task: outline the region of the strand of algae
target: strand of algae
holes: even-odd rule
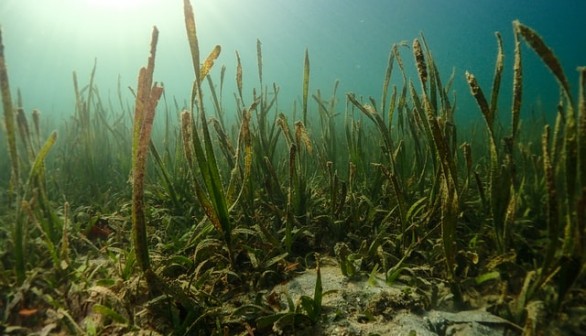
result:
[[[24,237],[25,237],[26,223],[25,215],[33,213],[28,200],[28,194],[32,192],[33,185],[35,181],[44,171],[44,160],[55,143],[57,138],[57,133],[53,131],[42,147],[32,163],[31,169],[25,185],[22,197],[19,197],[19,201],[13,236],[14,243],[15,265],[15,271],[17,278],[17,282],[19,285],[24,282],[26,274],[26,264],[25,257],[26,251]],[[51,235],[53,233],[50,227],[42,227],[41,231],[44,233],[47,246],[53,258],[53,262],[55,266],[59,265],[58,258],[55,252]],[[33,217],[33,214],[28,217]]]
[[[576,221],[578,224],[576,230],[577,234],[576,245],[576,249],[581,257],[580,262],[584,262],[586,258],[586,67],[582,66],[577,69],[579,73],[578,123],[578,162],[579,180],[581,188],[580,195],[576,205]]]
[[[196,161],[199,166],[205,189],[201,188],[199,183],[196,179],[195,171],[192,167],[194,183],[196,189],[198,198],[202,204],[206,213],[218,231],[222,232],[226,243],[231,254],[231,226],[226,196],[223,189],[208,127],[202,99],[201,83],[207,74],[200,68],[199,63],[200,56],[193,10],[188,0],[184,0],[185,22],[193,60],[195,77],[193,94],[191,98],[192,106],[191,112],[187,113],[193,113],[195,106],[198,109],[203,138],[201,139],[198,131],[195,126],[195,119],[192,118],[192,134],[191,144],[184,144],[189,147],[193,145]],[[204,192],[207,191],[208,195]]]
[[[46,217],[42,222],[47,224],[41,228],[47,239],[47,246],[51,252],[52,238],[54,234],[54,213],[50,207],[43,184],[44,168],[44,160],[55,143],[57,138],[57,133],[53,131],[36,155],[33,149],[28,125],[23,110],[20,110],[17,119],[21,137],[28,152],[31,165],[30,171],[23,189],[20,185],[19,160],[16,142],[15,118],[10,91],[8,75],[4,53],[4,48],[1,29],[0,32],[0,88],[2,96],[10,159],[12,164],[12,170],[10,187],[12,191],[12,196],[16,196],[17,202],[17,213],[13,231],[16,281],[19,285],[24,282],[26,274],[26,264],[25,255],[26,251],[24,238],[25,236],[27,207],[29,194],[33,192],[33,187],[36,186],[38,193],[38,202],[43,213]],[[52,252],[54,264],[58,265],[56,255]],[[19,93],[18,103],[23,104]],[[39,128],[36,120],[35,127]]]
[[[563,137],[562,161],[564,162],[566,196],[563,203],[566,223],[562,250],[563,249],[565,255],[573,254],[581,235],[586,234],[579,230],[575,214],[573,210],[580,192],[579,186],[579,182],[585,182],[579,180],[578,171],[580,167],[579,160],[579,138],[581,137],[577,119],[574,110],[574,102],[570,91],[569,82],[558,59],[552,51],[535,31],[516,20],[513,23],[516,35],[522,36],[525,41],[535,52],[542,60],[544,64],[548,67],[558,82],[567,101],[566,107],[565,126]],[[557,118],[561,117],[560,113]]]
[[[476,100],[484,118],[489,135],[490,178],[490,201],[494,227],[501,252],[505,251],[509,242],[509,232],[514,220],[519,194],[516,190],[513,159],[513,149],[519,126],[522,91],[522,69],[520,39],[524,40],[550,70],[560,86],[562,94],[558,107],[558,113],[552,138],[549,125],[545,127],[541,140],[546,200],[547,245],[544,258],[538,271],[528,273],[512,314],[520,320],[524,307],[543,286],[557,276],[558,295],[555,310],[559,309],[563,300],[583,270],[583,261],[586,257],[584,224],[586,198],[584,165],[586,133],[586,109],[584,101],[584,68],[579,68],[580,78],[580,93],[577,118],[567,79],[559,61],[551,50],[537,33],[518,21],[513,21],[515,41],[511,118],[511,136],[503,139],[505,143],[504,151],[498,152],[496,145],[496,138],[493,128],[502,62],[500,36],[496,35],[499,48],[493,84],[493,94],[489,106],[474,76],[467,72],[466,77],[473,96]]]
[[[243,71],[240,56],[237,50],[236,52],[237,67],[236,72],[236,82],[239,96],[242,103],[244,102],[243,97]]]
[[[13,105],[10,90],[6,61],[4,53],[4,48],[1,28],[0,30],[0,87],[2,98],[5,124],[7,135],[8,145],[8,149],[12,166],[12,170],[10,186],[13,195],[19,188],[19,162],[16,142],[15,129],[15,119]]]
[[[567,101],[566,107],[565,126],[563,140],[562,159],[565,176],[565,189],[566,197],[563,198],[564,219],[565,223],[563,244],[562,248],[563,254],[567,256],[575,254],[580,244],[581,236],[586,234],[580,228],[580,224],[577,220],[575,210],[576,202],[579,202],[580,192],[580,182],[585,183],[579,176],[585,173],[579,173],[580,163],[579,151],[581,151],[579,141],[585,137],[583,134],[585,128],[579,125],[584,117],[580,115],[577,118],[574,108],[574,101],[571,94],[568,80],[558,59],[552,51],[535,31],[516,20],[513,24],[516,34],[523,37],[525,41],[535,52],[550,70],[557,81]]]
[[[504,66],[504,56],[502,36],[498,31],[495,34],[497,41],[497,55],[493,80],[493,84],[491,92],[491,96],[489,114],[488,118],[491,124],[496,114],[498,101],[498,97],[500,92],[500,86],[502,78],[502,73]],[[517,41],[515,41],[518,47]]]
[[[513,220],[515,196],[514,184],[512,178],[513,165],[512,158],[512,148],[518,122],[521,103],[522,82],[521,53],[517,34],[515,34],[515,60],[513,72],[513,102],[511,111],[513,128],[511,137],[509,141],[509,151],[504,156],[498,151],[496,135],[494,129],[498,97],[502,75],[503,62],[502,41],[500,34],[497,34],[497,51],[490,106],[474,75],[466,70],[465,75],[472,95],[475,99],[483,117],[488,134],[489,158],[489,207],[496,238],[498,249],[502,254],[506,251],[509,244],[510,224]]]
[[[310,74],[310,68],[309,53],[307,49],[305,50],[304,65],[303,88],[303,100],[302,105],[303,119],[303,123],[304,125],[308,125],[307,115],[308,107],[307,109],[308,101],[309,82]]]
[[[578,139],[578,145],[579,151],[578,155],[579,161],[579,167],[578,171],[580,172],[579,178],[583,189],[586,188],[586,66],[582,66],[577,69],[579,73],[579,87],[578,120],[578,130],[579,134]],[[584,193],[584,190],[581,192]],[[583,248],[586,248],[584,245]]]
[[[545,65],[549,68],[563,90],[564,93],[569,100],[571,105],[573,105],[569,83],[560,62],[551,49],[547,46],[543,40],[534,30],[517,20],[513,21],[513,23],[515,34],[522,36],[525,41],[536,53],[542,60]]]
[[[32,145],[32,138],[30,134],[30,131],[27,118],[23,108],[17,108],[16,119],[18,128],[18,132],[20,137],[21,143],[23,144],[25,155],[26,153],[25,162],[31,162],[34,158],[35,154],[35,150]]]
[[[193,183],[193,187],[206,215],[216,228],[222,235],[228,251],[230,263],[234,269],[232,234],[232,230],[234,226],[230,217],[230,210],[235,206],[241,195],[250,172],[252,159],[252,143],[249,124],[249,112],[256,107],[257,101],[253,102],[248,110],[244,110],[240,132],[239,143],[244,144],[244,167],[245,171],[243,176],[242,187],[235,200],[231,199],[235,196],[235,182],[238,175],[237,170],[233,170],[227,191],[224,190],[210,134],[203,104],[201,83],[208,74],[214,61],[219,55],[221,49],[217,45],[201,67],[200,64],[200,56],[193,8],[188,0],[184,0],[184,6],[185,22],[195,75],[191,100],[191,111],[184,111],[182,115],[182,127],[184,131],[189,127],[185,123],[191,123],[191,131],[184,132],[183,143],[185,153],[187,158],[191,157],[193,162],[189,162]],[[199,112],[201,136],[196,126],[195,118],[191,116],[196,108]],[[237,84],[240,93],[242,85],[241,69],[237,74]],[[201,176],[202,184],[198,180],[197,176]],[[241,150],[237,149],[236,156]],[[194,160],[197,164],[197,171]],[[238,169],[235,164],[234,169]]]
[[[418,39],[414,39],[413,46],[413,53],[417,68],[422,89],[422,98],[421,107],[425,116],[427,133],[430,141],[433,146],[436,157],[439,162],[439,188],[441,216],[441,223],[442,241],[449,278],[453,280],[455,276],[454,272],[456,252],[456,246],[455,233],[459,210],[459,196],[457,188],[457,177],[455,159],[449,149],[449,134],[443,131],[439,121],[436,117],[437,112],[436,99],[437,91],[444,98],[437,74],[437,70],[429,52],[428,51],[429,66],[429,73],[427,70],[428,66],[423,55],[423,51]],[[462,302],[461,294],[456,282],[452,282],[452,290],[458,302]],[[450,107],[442,97],[442,110],[447,114],[443,117],[449,117],[447,111]],[[427,93],[428,73],[432,79],[429,83],[431,98]],[[424,43],[428,52],[427,43]]]
[[[133,240],[136,257],[142,271],[146,272],[150,271],[150,265],[146,229],[146,224],[144,204],[144,183],[146,162],[156,105],[163,92],[163,88],[153,83],[153,76],[156,52],[156,47],[158,39],[158,30],[154,26],[152,34],[150,54],[147,67],[141,68],[139,73],[133,131],[132,160],[132,174],[133,178],[132,187],[132,208]]]
[[[144,195],[144,181],[146,165],[146,161],[156,106],[163,92],[163,87],[153,84],[153,75],[155,63],[156,49],[158,38],[158,29],[153,27],[150,52],[147,66],[140,69],[139,74],[136,98],[133,130],[132,157],[132,234],[136,259],[141,269],[145,275],[151,295],[158,291],[165,293],[179,302],[186,309],[195,310],[197,306],[193,299],[188,296],[183,289],[172,283],[167,283],[151,269],[147,240]]]
[[[584,168],[586,161],[586,105],[585,96],[586,68],[578,67],[579,77],[579,83],[578,114],[577,119],[567,121],[565,134],[566,139],[564,151],[566,161],[565,166],[566,170],[567,194],[562,205],[565,212],[564,221],[563,244],[561,248],[562,256],[558,259],[559,271],[559,277],[557,281],[558,293],[555,310],[559,310],[566,296],[574,286],[576,282],[586,269],[584,262],[586,258],[586,173]],[[576,118],[572,108],[567,106],[567,118]]]

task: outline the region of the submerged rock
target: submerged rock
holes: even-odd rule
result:
[[[426,299],[414,291],[411,287],[399,284],[388,285],[382,280],[382,276],[368,279],[350,280],[342,274],[338,266],[321,266],[321,272],[323,293],[321,321],[314,326],[279,332],[281,334],[304,335],[330,335],[334,336],[385,335],[426,336],[449,335],[457,336],[472,335],[500,336],[508,329],[517,331],[518,327],[506,320],[482,310],[451,312],[436,310],[425,310]],[[302,296],[313,297],[315,288],[317,274],[315,270],[308,270],[303,274],[275,287],[272,292],[281,298],[284,307],[288,297],[298,305]]]

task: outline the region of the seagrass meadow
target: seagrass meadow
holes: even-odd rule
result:
[[[226,76],[221,45],[201,51],[198,38],[208,32],[197,30],[194,7],[183,0],[186,41],[192,61],[193,84],[184,106],[167,96],[155,73],[160,31],[153,27],[150,46],[144,45],[145,65],[137,73],[138,82],[130,88],[133,101],[124,100],[120,86],[113,99],[101,96],[95,81],[95,66],[86,84],[73,74],[74,114],[62,124],[45,126],[38,110],[25,111],[22,92],[11,87],[5,51],[11,48],[0,36],[0,83],[3,113],[0,148],[0,334],[13,335],[334,335],[346,322],[344,335],[367,335],[350,329],[349,324],[389,323],[400,310],[421,316],[433,310],[458,313],[483,310],[485,317],[465,322],[499,326],[500,335],[585,335],[586,319],[586,66],[568,75],[546,40],[524,22],[513,21],[511,30],[494,34],[490,85],[480,85],[473,68],[459,76],[441,72],[433,53],[434,41],[421,34],[391,46],[378,97],[339,92],[338,81],[327,92],[313,88],[311,50],[305,50],[298,102],[285,107],[279,100],[280,86],[264,80],[262,41],[256,43],[256,68],[244,70],[238,52],[234,79]],[[345,309],[327,304],[326,298],[340,294],[327,288],[325,271],[336,268],[345,282],[401,288],[401,297]],[[527,56],[538,59],[558,85],[559,104],[551,119],[539,112],[522,118],[521,109],[535,98],[524,94]],[[461,127],[457,115],[460,111],[452,86],[462,82],[476,106],[465,113],[477,114],[478,121]],[[273,289],[311,270],[315,276],[311,293],[297,297]],[[514,49],[506,55],[502,35],[512,36]],[[448,335],[446,326],[429,328],[430,335]],[[226,82],[235,83],[236,92],[222,92]],[[506,108],[498,105],[504,95],[511,101]],[[413,327],[408,335],[429,335]],[[235,101],[235,111],[228,111],[226,100]],[[244,86],[257,81],[254,89]]]

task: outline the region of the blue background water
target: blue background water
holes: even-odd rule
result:
[[[223,47],[218,65],[227,65],[224,99],[228,108],[233,101],[236,49],[240,52],[244,68],[245,99],[251,100],[253,87],[258,87],[256,60],[256,38],[262,41],[265,85],[276,82],[281,88],[279,109],[286,113],[291,110],[292,102],[301,96],[304,51],[308,47],[311,61],[311,93],[320,88],[324,96],[330,96],[334,80],[341,80],[340,93],[351,92],[378,99],[391,44],[407,40],[409,45],[420,32],[424,33],[445,81],[454,69],[459,119],[476,118],[479,113],[469,94],[464,78],[464,70],[473,71],[488,94],[492,79],[496,47],[494,32],[500,31],[504,37],[506,69],[501,108],[505,112],[508,106],[513,45],[512,20],[517,19],[537,30],[561,60],[575,93],[577,86],[575,67],[586,64],[586,1],[508,0],[360,0],[193,0],[202,56],[207,54],[216,43]],[[71,71],[77,71],[80,85],[86,84],[95,58],[97,58],[97,83],[103,98],[115,100],[118,75],[125,95],[130,99],[128,86],[135,87],[138,69],[146,63],[152,26],[156,25],[160,31],[155,80],[165,83],[167,98],[176,97],[181,103],[189,98],[193,74],[183,19],[182,1],[156,0],[135,1],[126,7],[100,4],[98,0],[1,0],[0,17],[12,89],[21,88],[26,109],[38,108],[53,120],[62,120],[72,113],[75,104]],[[525,82],[524,111],[536,110],[552,115],[559,94],[555,81],[530,50],[524,48]],[[411,60],[411,51],[403,47],[403,58]],[[212,72],[217,83],[220,66]]]

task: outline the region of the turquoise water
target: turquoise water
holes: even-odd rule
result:
[[[265,85],[279,84],[280,89],[280,109],[287,114],[293,101],[300,99],[304,51],[308,48],[311,61],[311,93],[320,88],[324,96],[330,96],[334,81],[340,80],[340,93],[351,92],[378,99],[391,44],[407,41],[408,46],[420,32],[424,32],[445,82],[454,69],[459,119],[478,117],[479,113],[469,94],[463,71],[473,71],[487,92],[491,83],[496,49],[494,31],[501,31],[505,42],[506,68],[501,107],[508,110],[510,71],[512,60],[512,20],[517,19],[538,31],[560,59],[576,92],[577,86],[575,67],[586,64],[586,25],[580,13],[586,13],[586,1],[578,0],[551,1],[505,0],[476,1],[460,0],[372,0],[356,1],[336,0],[217,0],[194,1],[202,55],[206,55],[218,43],[223,49],[218,64],[227,66],[224,99],[228,107],[233,102],[236,50],[240,53],[244,69],[245,97],[252,98],[252,89],[258,86],[256,55],[256,38],[262,41]],[[165,83],[167,97],[183,102],[189,97],[193,72],[184,29],[182,1],[156,0],[128,1],[126,5],[114,5],[112,0],[1,0],[0,17],[12,90],[21,89],[26,111],[37,108],[54,121],[72,113],[74,99],[72,73],[76,70],[81,84],[87,84],[94,59],[97,59],[97,84],[103,98],[116,99],[117,81],[119,76],[124,95],[131,99],[128,87],[135,87],[138,70],[146,61],[152,25],[161,30],[155,80]],[[538,109],[551,115],[559,94],[556,83],[529,49],[525,48],[525,112]],[[411,51],[403,47],[404,58],[411,61]],[[212,74],[218,83],[220,67],[216,66]],[[343,105],[344,95],[339,93],[340,109]]]

